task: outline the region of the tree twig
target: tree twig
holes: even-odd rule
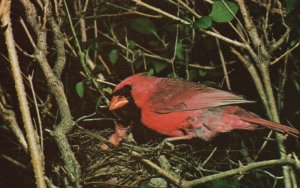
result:
[[[226,85],[228,90],[231,90],[231,87],[229,78],[226,64],[223,54],[220,44],[219,40],[217,37],[216,40],[217,45],[220,58],[221,63],[223,68],[223,71],[225,79]]]
[[[74,126],[72,118],[67,99],[65,94],[63,85],[59,79],[54,73],[51,68],[48,62],[46,57],[47,51],[47,30],[43,28],[41,23],[38,20],[37,12],[35,6],[28,0],[21,0],[22,5],[24,6],[27,19],[28,22],[31,26],[36,35],[37,39],[37,48],[35,48],[35,57],[41,68],[45,76],[48,87],[50,91],[53,95],[56,101],[59,111],[60,118],[60,122],[54,128],[53,135],[55,140],[62,155],[62,160],[64,161],[66,172],[69,172],[69,177],[71,181],[75,183],[75,187],[80,187],[80,179],[81,173],[80,166],[75,157],[73,153],[67,138],[67,134]],[[51,2],[48,7],[50,10]]]
[[[14,111],[5,107],[7,105],[6,102],[1,100],[0,103],[0,116],[5,123],[7,123],[8,126],[16,137],[17,141],[18,141],[22,148],[25,152],[28,152],[28,145],[27,143],[24,135],[18,124],[15,113]],[[3,97],[3,93],[1,85],[0,86],[0,96],[2,95]]]
[[[191,187],[209,182],[214,180],[223,178],[239,174],[245,173],[245,172],[260,168],[265,167],[271,166],[275,166],[280,165],[280,166],[287,165],[298,165],[295,160],[289,159],[278,159],[280,160],[275,160],[263,161],[249,164],[245,166],[242,166],[238,168],[226,171],[216,174],[208,176],[206,176],[202,178],[186,182],[182,187],[188,188]]]
[[[177,21],[185,25],[190,25],[191,23],[178,17],[168,13],[160,9],[146,3],[140,0],[131,0],[134,2],[138,5],[142,6],[148,9],[158,13],[172,19],[173,20]]]
[[[40,113],[38,106],[36,95],[33,84],[33,72],[31,76],[30,74],[28,77],[28,79],[30,86],[33,98],[36,114],[37,116],[39,133],[41,149],[43,152],[44,148],[43,143],[44,142],[43,137],[44,139],[43,135],[43,131],[41,118]]]
[[[16,50],[14,43],[13,34],[11,25],[10,14],[10,9],[11,1],[7,0],[5,8],[1,17],[1,22],[3,25],[7,25],[7,29],[4,34],[10,62],[16,89],[18,97],[20,110],[21,112],[29,148],[29,152],[31,156],[33,168],[36,180],[36,184],[38,188],[45,188],[46,186],[44,174],[44,166],[43,155],[40,147],[36,138],[36,132],[33,125],[27,100],[26,95],[25,87],[24,87],[19,63]]]
[[[275,59],[275,60],[270,63],[270,65],[273,65],[278,62],[284,57],[287,55],[299,46],[300,42],[298,42],[298,43],[293,46],[293,47],[289,49],[279,57]]]

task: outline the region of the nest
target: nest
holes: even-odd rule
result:
[[[170,144],[168,143],[163,144],[162,139],[153,140],[145,144],[137,144],[131,139],[125,139],[117,146],[110,144],[107,139],[113,134],[113,130],[109,129],[101,130],[89,130],[80,128],[75,130],[70,136],[71,142],[77,158],[81,164],[82,170],[83,184],[87,187],[138,187],[144,184],[157,184],[151,187],[171,187],[175,184],[168,177],[168,175],[178,180],[192,180],[224,171],[239,167],[241,163],[246,162],[250,157],[248,149],[242,148],[240,142],[235,142],[233,139],[226,143],[216,145],[216,142],[223,143],[219,141],[208,143],[197,140],[182,141]],[[244,178],[244,174],[234,177],[234,181]],[[219,139],[227,139],[227,137]]]

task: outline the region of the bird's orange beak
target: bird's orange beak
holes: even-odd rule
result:
[[[111,111],[115,110],[124,106],[129,102],[124,96],[113,96],[110,102],[109,109]]]

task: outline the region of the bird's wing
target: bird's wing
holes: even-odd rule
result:
[[[170,79],[163,79],[157,84],[157,89],[150,98],[151,110],[157,113],[168,113],[176,111],[188,111],[220,106],[236,104],[254,102],[246,99],[239,95],[229,92],[217,89],[203,85],[195,83],[187,82],[182,80]]]

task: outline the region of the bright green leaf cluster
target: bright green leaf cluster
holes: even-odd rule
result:
[[[238,5],[234,2],[227,0],[219,0],[215,1],[212,7],[211,14],[210,12],[209,16],[204,16],[195,22],[195,26],[200,29],[206,29],[211,27],[212,25],[212,21],[214,21],[220,23],[225,23],[230,21],[234,19],[235,16],[239,9]]]

